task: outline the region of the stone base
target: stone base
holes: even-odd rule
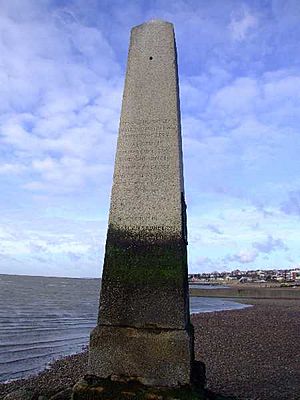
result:
[[[124,400],[128,399],[133,400],[205,400],[212,399],[212,397],[208,396],[205,390],[199,387],[192,386],[186,386],[178,388],[155,388],[142,385],[140,382],[133,381],[125,383],[112,381],[109,379],[102,379],[91,375],[87,375],[75,385],[73,389],[72,400],[100,400],[105,399]]]
[[[140,381],[143,385],[159,387],[177,387],[190,384],[191,380],[191,373],[193,357],[193,334],[192,325],[189,331],[185,330],[172,330],[153,328],[146,329],[127,327],[108,326],[100,325],[95,328],[91,334],[89,357],[89,373],[102,378],[109,378],[113,380],[127,382],[131,380]]]

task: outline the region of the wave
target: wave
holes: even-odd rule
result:
[[[26,352],[30,351],[30,352],[41,349],[63,348],[65,348],[67,343],[68,344],[73,344],[71,345],[80,344],[85,344],[85,340],[84,341],[81,337],[80,339],[63,340],[61,344],[54,344],[60,340],[57,340],[51,343],[51,345],[39,346],[30,346],[14,345],[9,347],[13,347],[12,349],[8,348],[3,349],[5,350],[0,351],[0,358],[1,360],[1,356],[5,355],[6,357],[10,354],[12,354],[22,352]],[[20,348],[14,348],[18,346],[23,346]],[[87,339],[87,337],[84,337],[84,339]]]
[[[67,337],[58,339],[42,341],[30,341],[26,343],[4,343],[0,344],[0,348],[10,347],[27,344],[31,345],[36,344],[43,344],[61,342],[67,342],[78,339],[83,339],[87,337],[86,334],[85,336],[73,337],[74,338]]]

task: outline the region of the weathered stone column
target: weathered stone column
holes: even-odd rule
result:
[[[111,377],[117,380],[134,378],[147,385],[171,387],[190,383],[191,367],[193,360],[193,332],[189,316],[186,246],[186,210],[184,194],[179,98],[176,49],[173,24],[155,20],[132,29],[115,165],[102,283],[98,324],[91,334],[89,360],[90,373],[102,377]]]

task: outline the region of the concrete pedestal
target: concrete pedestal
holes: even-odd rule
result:
[[[105,326],[98,326],[92,331],[90,343],[89,362],[90,371],[99,377],[110,378],[117,381],[126,381],[135,380],[140,382],[144,385],[162,387],[167,386],[176,387],[190,384],[191,378],[191,355],[193,344],[193,329],[185,330],[151,329],[145,329],[129,327]]]

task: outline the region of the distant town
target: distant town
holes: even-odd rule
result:
[[[189,282],[192,283],[261,283],[274,283],[287,284],[294,283],[300,286],[300,268],[294,268],[292,269],[281,269],[259,270],[252,270],[242,271],[238,269],[234,270],[230,272],[216,272],[218,271],[213,272],[199,273],[189,274]]]

